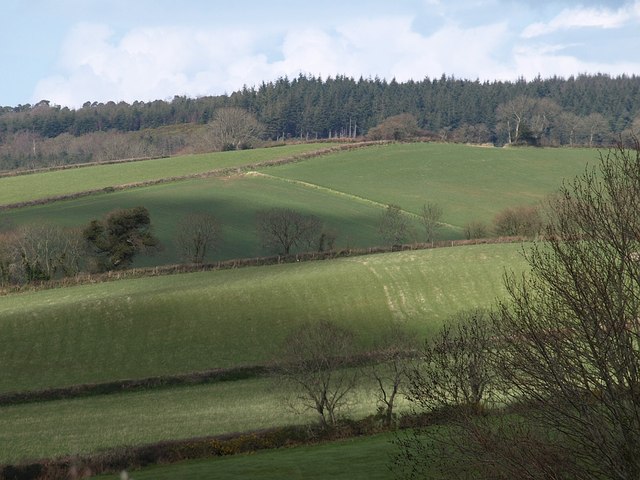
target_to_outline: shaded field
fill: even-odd
[[[390,467],[390,458],[396,451],[396,447],[391,443],[395,434],[383,434],[338,441],[317,445],[258,452],[254,454],[184,462],[171,465],[155,466],[128,473],[137,480],[171,480],[175,479],[190,480],[199,480],[205,478],[236,480],[251,478],[256,480],[305,479],[367,480],[388,479],[393,476]],[[119,475],[103,475],[92,478],[101,479],[118,479]]]
[[[0,178],[0,205],[15,203],[97,189],[113,186],[207,172],[212,170],[245,165],[282,158],[325,148],[327,144],[299,144],[286,146],[249,150],[190,155],[116,164],[101,165],[11,177]]]
[[[176,263],[180,261],[174,241],[178,222],[186,215],[193,212],[205,212],[213,214],[218,218],[222,229],[222,243],[214,256],[215,260],[260,256],[268,253],[262,246],[256,234],[256,212],[273,207],[289,208],[320,217],[325,223],[327,228],[336,232],[338,247],[362,247],[380,244],[377,226],[382,209],[367,202],[359,202],[301,186],[284,183],[276,179],[260,178],[252,176],[233,176],[235,177],[189,180],[98,195],[4,212],[2,216],[5,222],[18,225],[48,222],[69,227],[80,227],[114,209],[144,206],[149,210],[154,231],[163,245],[163,249],[154,255],[139,256],[134,266],[149,266]]]
[[[11,295],[0,298],[0,364],[4,366],[0,384],[0,392],[32,390],[77,384],[175,374],[269,362],[289,332],[302,322],[321,319],[331,320],[355,331],[361,348],[365,351],[394,324],[400,324],[422,336],[430,335],[450,315],[461,309],[489,305],[504,293],[502,277],[505,268],[521,271],[524,267],[519,245],[483,245],[403,252],[313,262],[125,280]]]

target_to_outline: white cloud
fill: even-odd
[[[604,8],[585,8],[581,7],[562,10],[557,16],[547,22],[537,22],[526,27],[522,33],[522,38],[532,38],[550,34],[558,31],[576,28],[596,28],[609,29],[618,28],[631,22],[640,20],[640,0],[615,10]]]
[[[76,107],[87,101],[124,101],[166,99],[179,95],[197,96],[230,93],[245,85],[252,86],[284,76],[294,77],[301,73],[325,77],[339,75],[387,78],[402,81],[438,77],[443,74],[464,78],[486,80],[558,75],[566,76],[584,73],[638,73],[640,65],[629,62],[612,64],[596,63],[565,54],[568,43],[531,46],[531,39],[570,26],[596,26],[612,28],[640,16],[640,0],[619,10],[576,9],[566,10],[547,23],[530,25],[523,35],[510,18],[464,28],[454,20],[442,20],[436,25],[430,25],[428,34],[419,32],[413,16],[390,16],[340,19],[331,26],[295,27],[288,30],[262,30],[258,27],[231,28],[139,27],[118,36],[106,25],[78,24],[70,31],[60,53],[57,73],[40,80],[31,101],[47,99],[54,103]],[[575,49],[577,55],[585,55],[589,48]]]
[[[545,77],[556,75],[564,78],[584,73],[606,73],[612,75],[630,74],[639,71],[640,64],[629,62],[606,63],[585,61],[572,56],[555,53],[563,47],[545,45],[536,47],[519,47],[514,50],[515,68],[526,78],[533,78],[538,75]]]
[[[246,65],[250,59],[253,64],[252,49],[256,40],[250,32],[239,30],[220,29],[209,31],[170,27],[162,28],[140,28],[132,30],[117,41],[109,28],[102,25],[82,24],[76,26],[69,34],[63,46],[59,62],[61,73],[44,79],[37,83],[33,99],[45,98],[59,104],[77,106],[87,100],[118,101],[148,100],[171,97],[178,94],[199,95],[218,93],[239,88],[236,84],[230,84],[230,71],[238,71],[237,63]]]

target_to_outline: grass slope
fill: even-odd
[[[181,156],[117,164],[94,166],[11,177],[0,178],[0,205],[27,201],[119,185],[200,173],[218,169],[245,165],[283,158],[310,151],[326,148],[326,144],[299,144],[286,146],[261,149]]]
[[[4,392],[178,373],[247,364],[259,364],[270,360],[289,331],[305,320],[330,319],[356,331],[362,347],[366,348],[395,321],[425,336],[437,328],[446,317],[460,309],[491,304],[503,292],[501,277],[505,267],[519,270],[524,267],[517,245],[483,245],[357,257],[335,260],[182,275],[136,279],[13,295],[0,298],[0,363],[3,367],[0,390]]]
[[[591,149],[508,148],[485,148],[456,144],[421,143],[382,146],[332,155],[297,164],[285,165],[261,170],[270,175],[314,184],[339,192],[344,192],[385,204],[394,203],[417,214],[426,201],[439,203],[444,209],[444,222],[461,227],[471,220],[490,221],[497,212],[509,206],[536,203],[559,187],[563,179],[570,179],[583,172],[585,164],[598,162],[598,151]]]
[[[212,213],[218,218],[222,226],[223,241],[214,258],[223,259],[257,256],[271,254],[263,249],[255,233],[256,211],[272,207],[285,207],[317,215],[338,234],[338,244],[342,246],[357,246],[376,245],[380,243],[377,225],[382,209],[367,202],[357,202],[322,191],[289,184],[276,179],[268,179],[251,176],[236,176],[228,178],[213,178],[190,180],[99,195],[10,211],[1,214],[5,221],[17,225],[48,222],[71,227],[86,225],[91,219],[99,218],[115,208],[129,208],[143,204],[149,210],[154,230],[164,246],[164,250],[153,256],[142,256],[136,261],[136,266],[175,263],[179,261],[174,242],[176,227],[180,219],[187,214],[195,211]]]

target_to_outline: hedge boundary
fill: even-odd
[[[10,464],[0,465],[0,480],[67,480],[71,478],[86,478],[95,475],[133,470],[159,464],[169,464],[187,460],[212,458],[271,449],[286,448],[304,445],[315,445],[350,438],[354,438],[408,428],[420,428],[446,422],[450,412],[441,412],[435,411],[421,414],[407,414],[400,417],[395,425],[385,427],[380,418],[372,415],[361,420],[342,419],[332,428],[323,428],[316,424],[287,426],[261,430],[215,436],[199,437],[181,440],[169,440],[135,446],[124,446],[93,454],[69,456]]]

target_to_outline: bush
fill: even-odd
[[[508,208],[500,212],[493,219],[494,231],[497,236],[514,236],[535,237],[541,232],[543,225],[542,218],[537,207],[533,206],[517,206],[519,207]]]
[[[483,222],[477,221],[471,221],[464,226],[464,230],[465,238],[469,240],[472,239],[483,238],[487,236],[488,230],[487,226]]]

